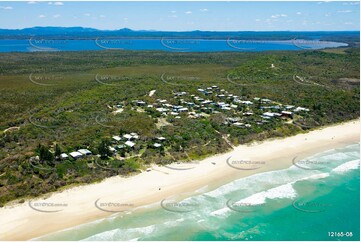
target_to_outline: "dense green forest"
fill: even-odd
[[[219,53],[181,53],[146,51],[109,51],[6,53],[0,54],[0,206],[14,199],[36,196],[75,184],[95,182],[114,175],[129,175],[143,170],[153,163],[162,164],[179,161],[190,161],[226,151],[237,145],[268,138],[289,136],[330,124],[359,118],[360,69],[359,48],[341,48],[321,51],[278,51],[254,53],[229,52]],[[60,154],[67,154],[80,149],[87,149],[93,153],[78,159],[70,157],[61,159]],[[133,133],[134,146],[125,145],[123,136]],[[172,107],[174,114],[165,110],[162,100]],[[176,106],[188,107],[188,112],[174,111]],[[114,135],[123,139],[114,142]],[[281,114],[274,117],[270,114]],[[164,140],[158,141],[161,136]]]

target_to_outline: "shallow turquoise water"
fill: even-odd
[[[181,212],[168,211],[157,206],[150,206],[142,210],[126,214],[118,214],[112,217],[59,232],[37,239],[56,240],[268,240],[360,240],[360,212],[359,208],[360,180],[359,159],[360,155],[359,144],[355,144],[339,149],[327,151],[308,158],[319,161],[317,170],[311,165],[307,165],[308,170],[293,166],[287,169],[257,174],[231,182],[211,191],[204,188],[196,195],[182,201],[183,205],[187,203],[186,212]],[[339,233],[339,237],[330,237],[329,232],[343,232],[343,236]],[[183,211],[182,208],[174,208],[175,211]],[[328,163],[322,167],[319,165]]]

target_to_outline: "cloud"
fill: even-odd
[[[167,17],[172,18],[177,18],[179,16],[175,15],[170,15]]]
[[[192,12],[191,11],[187,11],[187,12],[184,13],[186,14],[192,14]]]
[[[60,6],[64,5],[63,2],[54,2],[54,5]]]
[[[10,6],[0,6],[0,9],[7,10],[11,10],[14,8]]]
[[[173,13],[173,14],[177,12],[174,10],[170,12]]]
[[[359,2],[346,2],[344,3],[342,4],[344,5],[359,5]]]
[[[325,17],[327,17],[331,16],[331,13],[327,13],[326,12]]]
[[[46,16],[42,14],[37,17],[39,18],[45,18]]]
[[[274,14],[276,15],[271,15],[271,18],[275,18],[273,19],[283,17],[287,17],[287,15],[285,14]]]
[[[300,12],[295,13],[298,15],[299,15],[303,14]]]
[[[107,16],[103,15],[99,15],[100,18],[105,18]]]
[[[353,23],[351,22],[344,22],[345,25],[353,25]]]
[[[350,13],[353,11],[349,10],[340,10],[336,12],[340,13]]]
[[[204,8],[199,10],[202,12],[207,12],[209,10],[206,8]]]
[[[89,13],[83,13],[85,14],[83,15],[88,17],[92,15]]]
[[[56,14],[52,16],[54,17],[52,18],[58,18],[62,15],[58,14]]]
[[[255,21],[259,22],[260,21],[262,20],[260,19],[255,19]]]
[[[27,2],[27,4],[37,4],[37,2],[35,1],[31,1]]]

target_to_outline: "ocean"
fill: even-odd
[[[36,240],[161,240],[251,240],[263,241],[284,240],[348,240],[359,241],[360,237],[360,165],[360,152],[359,143],[323,152],[307,158],[308,162],[301,165],[294,165],[286,169],[261,173],[236,180],[215,189],[205,187],[195,192],[192,196],[177,202],[150,205],[131,212],[114,214],[110,217],[61,231],[35,239]]]
[[[306,40],[268,41],[246,40],[238,40],[226,39],[222,40],[198,39],[176,39],[172,38],[166,39],[121,39],[108,38],[98,39],[92,40],[71,40],[27,39],[0,39],[0,52],[25,52],[48,51],[75,51],[98,50],[156,50],[174,52],[208,52],[231,51],[251,52],[258,51],[287,50],[318,49],[348,46],[344,43],[313,40]]]

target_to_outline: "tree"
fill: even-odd
[[[55,149],[55,153],[54,154],[56,158],[59,158],[62,152],[60,146],[57,144],[56,143]]]
[[[39,152],[39,157],[41,161],[47,161],[51,162],[54,161],[54,155],[50,152],[48,148],[42,145],[40,145]]]
[[[112,155],[112,153],[109,148],[109,145],[112,143],[107,139],[104,140],[103,139],[98,147],[98,151],[101,156],[102,159],[106,158]]]

